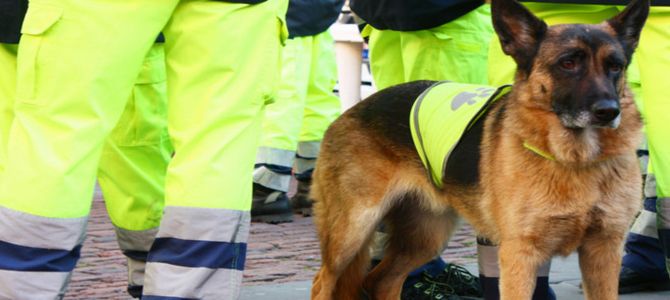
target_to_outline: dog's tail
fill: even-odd
[[[363,283],[366,275],[370,267],[369,242],[366,242],[340,276],[335,289],[334,298],[332,299],[361,299],[363,294]]]
[[[333,179],[331,174],[327,177],[322,176],[321,169],[328,157],[324,155],[317,164],[313,174],[313,179],[310,191],[310,198],[313,202],[314,208],[314,221],[319,236],[322,259],[322,264],[321,268],[314,278],[312,290],[312,299],[347,300],[357,300],[362,298],[363,283],[370,266],[369,249],[371,236],[366,236],[360,245],[356,245],[357,249],[349,247],[341,249],[342,239],[350,238],[352,233],[337,225],[345,218],[337,218],[342,215],[337,211],[329,209],[337,202],[333,193],[327,194],[325,190],[334,190],[338,188],[328,188],[327,183],[332,183]],[[343,237],[339,229],[346,233]]]
[[[338,266],[325,262],[329,260],[324,258],[324,264],[314,278],[311,293],[311,299],[344,300],[352,300],[365,299],[363,287],[364,280],[370,265],[369,256],[369,243],[365,243],[364,247],[360,249],[341,273],[336,271],[337,274],[332,273]],[[336,279],[336,283],[329,280]]]

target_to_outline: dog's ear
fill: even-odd
[[[629,61],[638,43],[642,29],[649,14],[650,6],[650,0],[632,0],[623,11],[613,18],[606,21],[615,31],[624,49],[626,55]]]
[[[519,68],[529,72],[532,61],[537,52],[539,44],[547,30],[547,24],[535,16],[522,5],[515,0],[492,0],[492,8],[493,24],[501,43],[504,52],[514,58]]]

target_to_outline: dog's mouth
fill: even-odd
[[[588,111],[583,111],[576,113],[559,113],[558,116],[561,123],[564,127],[571,129],[601,128],[618,128],[621,122],[621,114],[617,115],[614,119],[604,121],[594,116],[592,112]]]

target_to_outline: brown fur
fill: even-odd
[[[372,299],[399,299],[402,285],[408,273],[440,253],[457,223],[457,214],[465,218],[479,234],[499,244],[501,299],[531,299],[537,268],[555,255],[565,255],[578,250],[587,299],[616,299],[621,253],[624,237],[639,206],[641,182],[635,151],[640,139],[641,120],[623,78],[600,74],[604,67],[599,67],[613,51],[624,51],[625,46],[607,44],[590,46],[578,41],[567,42],[590,52],[587,74],[578,82],[563,83],[552,65],[556,55],[566,45],[565,30],[582,30],[571,25],[551,27],[535,37],[538,45],[534,57],[518,57],[511,42],[507,49],[520,65],[512,92],[496,103],[486,117],[480,146],[481,152],[479,183],[471,185],[445,182],[444,188],[437,189],[428,177],[411,140],[407,123],[411,103],[431,82],[420,82],[397,86],[379,92],[350,110],[333,123],[325,135],[313,179],[311,195],[315,202],[315,220],[321,244],[323,264],[313,282],[312,299],[358,299],[364,291]],[[604,78],[613,78],[622,115],[618,128],[591,127],[578,129],[565,128],[551,104],[562,100],[560,89],[586,97],[598,84],[608,85]],[[368,247],[373,231],[383,221],[391,237],[383,261],[368,273]],[[605,34],[617,39],[616,25],[605,23],[588,28]],[[525,141],[555,156],[555,161],[544,158],[523,147]],[[506,7],[497,7],[494,0],[494,17],[504,18]],[[534,62],[525,71],[522,65],[530,61]],[[504,29],[496,29],[504,42]],[[524,44],[533,39],[533,35],[523,38]]]

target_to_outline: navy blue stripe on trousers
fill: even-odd
[[[643,209],[648,211],[656,213],[657,211],[656,207],[657,197],[648,197],[644,199],[643,205]]]
[[[66,250],[37,248],[18,245],[2,241],[0,241],[0,269],[6,270],[23,271],[52,272],[71,272],[75,267],[77,262],[80,257],[81,245],[79,245],[70,251]]]
[[[247,243],[222,242],[191,240],[163,237],[165,238],[156,238],[149,253],[147,260],[149,262],[157,262],[193,268],[202,267],[216,269],[230,269],[243,271],[246,257]]]
[[[285,175],[290,175],[292,171],[292,168],[290,167],[272,164],[262,163],[258,163],[253,167],[256,169],[263,167],[265,167],[269,170],[275,173]]]

